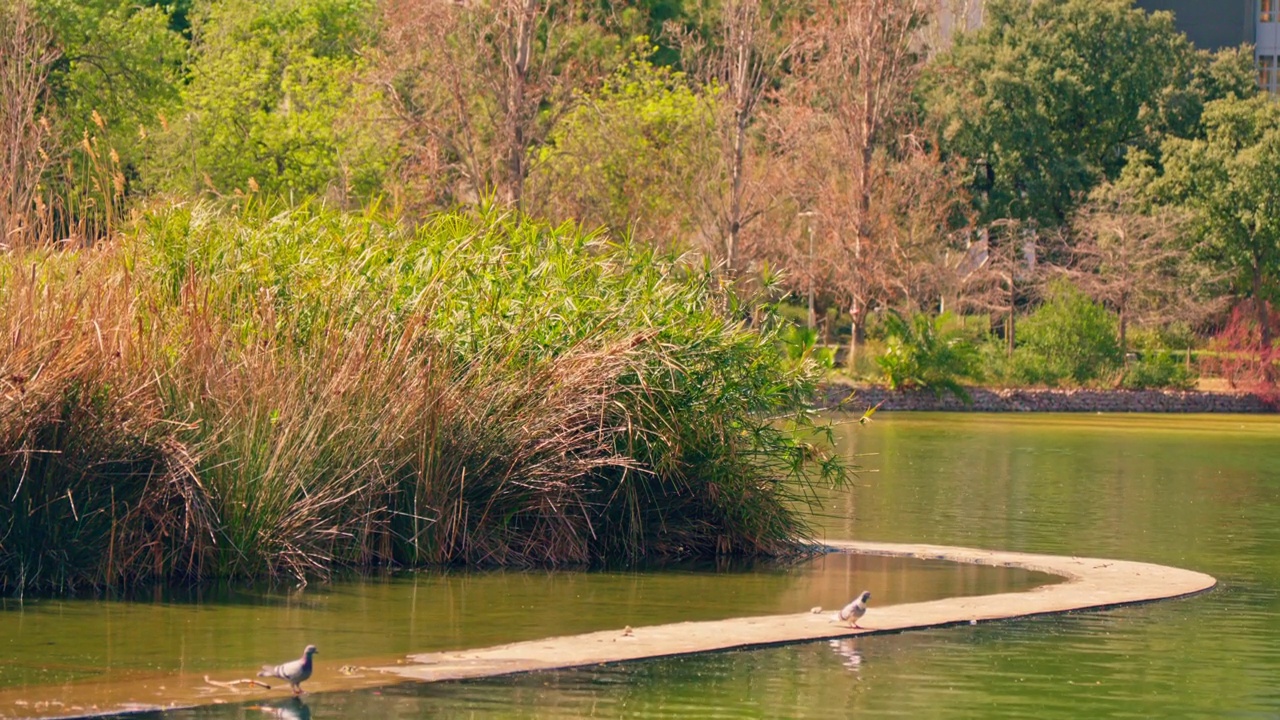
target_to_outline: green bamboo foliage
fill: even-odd
[[[9,253],[0,266],[0,586],[9,591],[218,577],[321,576],[336,568],[447,563],[549,565],[640,561],[665,557],[787,553],[805,536],[802,509],[809,482],[842,479],[845,469],[796,432],[817,368],[783,361],[771,325],[746,329],[712,275],[571,226],[551,227],[497,213],[443,214],[412,230],[373,210],[363,215],[255,206],[234,217],[197,204],[151,213],[117,244],[79,253]]]

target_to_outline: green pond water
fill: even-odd
[[[1199,570],[1217,576],[1219,589],[1191,598],[1095,612],[466,682],[398,686],[344,693],[312,692],[301,702],[209,707],[142,716],[150,718],[526,718],[1171,717],[1280,717],[1280,419],[1230,416],[879,414],[871,424],[844,427],[842,445],[865,469],[852,488],[826,497],[820,524],[828,537],[946,544],[1151,561]],[[276,592],[222,589],[202,597],[159,597],[129,602],[73,601],[7,602],[0,611],[0,692],[37,694],[60,682],[90,675],[127,682],[132,673],[193,672],[254,665],[311,641],[322,647],[317,677],[349,658],[387,657],[404,652],[466,647],[622,626],[831,607],[865,586],[884,604],[1025,588],[1046,581],[1033,573],[892,559],[829,556],[803,565],[629,573],[514,573],[428,574]]]
[[[551,636],[689,620],[711,620],[737,616],[803,612],[818,604],[832,609],[867,587],[878,596],[903,602],[1021,590],[1057,580],[1041,573],[931,561],[831,553],[804,563],[723,569],[708,567],[628,573],[594,572],[479,572],[423,573],[278,590],[221,588],[197,594],[161,593],[152,598],[127,601],[73,600],[0,601],[0,691],[28,690],[30,699],[74,692],[68,681],[117,679],[123,683],[154,674],[258,668],[264,661],[283,662],[311,643],[322,649],[318,662],[332,669],[348,664],[391,663],[408,653],[479,647]],[[51,683],[64,684],[49,693],[40,688]]]

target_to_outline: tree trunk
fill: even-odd
[[[728,233],[726,241],[726,272],[732,277],[734,268],[742,222],[742,202],[744,178],[746,116],[739,110],[735,123],[735,132],[731,173],[732,177],[731,200]]]
[[[1013,309],[1011,308],[1008,313],[1005,324],[1006,328],[1006,340],[1007,346],[1006,353],[1008,358],[1012,358],[1015,347],[1015,321]]]
[[[1261,259],[1255,254],[1252,270],[1252,290],[1256,316],[1259,327],[1263,353],[1269,353],[1271,349],[1273,340],[1269,320],[1268,306],[1263,295],[1262,280],[1262,268]]]
[[[1252,278],[1252,287],[1256,318],[1259,325],[1260,337],[1259,360],[1262,365],[1263,377],[1266,383],[1270,384],[1275,382],[1276,375],[1275,364],[1273,360],[1273,339],[1271,330],[1268,304],[1263,296],[1262,261],[1256,250],[1253,257]]]
[[[538,0],[526,0],[517,21],[512,58],[508,67],[508,102],[507,113],[508,133],[506,193],[510,204],[517,209],[521,209],[523,184],[526,171],[524,159],[526,144],[525,108],[529,66],[533,48],[534,30],[537,24]]]
[[[1127,312],[1123,303],[1118,308],[1118,340],[1122,361],[1127,355]]]
[[[807,269],[808,319],[809,327],[814,328],[816,323],[815,300],[814,255],[814,238],[812,220],[810,216],[808,224],[808,265]]]
[[[1016,301],[1016,292],[1014,276],[1014,272],[1011,264],[1010,274],[1008,279],[1009,297],[1006,331],[1007,353],[1007,357],[1011,359],[1015,349],[1015,340],[1016,328],[1015,323]]]
[[[877,129],[876,120],[872,104],[872,92],[868,84],[864,97],[864,111],[858,173],[859,179],[859,190],[857,226],[857,236],[855,240],[855,261],[859,261],[863,241],[870,241],[870,226],[871,187],[870,178],[874,149],[872,143]]]
[[[856,371],[856,364],[858,351],[859,337],[862,330],[859,320],[859,313],[858,304],[856,301],[850,304],[851,326],[851,332],[848,353],[846,360],[846,367],[851,371]]]

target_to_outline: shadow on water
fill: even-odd
[[[307,591],[352,585],[401,582],[419,577],[481,575],[496,573],[543,574],[538,570],[473,569],[460,567],[433,567],[413,569],[378,568],[335,572],[327,577],[307,581],[291,578],[281,578],[252,581],[209,580],[190,585],[172,585],[161,583],[147,583],[126,588],[97,588],[68,593],[27,593],[22,597],[0,597],[0,613],[18,611],[44,601],[94,601],[173,605],[284,606],[308,601]],[[558,571],[641,573],[667,572],[724,573],[782,572],[811,561],[829,550],[820,544],[800,548],[792,555],[779,558],[722,557],[704,560],[682,560],[657,561],[640,564],[560,567]]]
[[[169,586],[161,584],[148,584],[127,589],[101,589],[64,594],[45,594],[27,593],[22,598],[0,597],[0,612],[20,611],[40,602],[75,601],[93,601],[172,605],[203,605],[208,604],[261,606],[284,605],[297,601],[298,583],[274,583],[244,584],[211,581],[192,586]]]

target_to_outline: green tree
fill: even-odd
[[[111,130],[108,138],[122,154],[131,154],[138,144],[138,126],[153,127],[158,115],[177,102],[182,59],[186,49],[182,37],[169,29],[170,16],[160,7],[141,5],[131,0],[41,0],[33,5],[52,34],[61,56],[49,78],[54,104],[58,106],[68,146],[78,143],[83,132],[97,133],[92,116],[95,110]]]
[[[52,191],[60,199],[74,204],[76,195],[93,191],[85,187],[92,182],[82,166],[94,162],[90,155],[116,153],[111,171],[122,192],[125,181],[137,181],[140,164],[149,150],[147,135],[177,103],[186,44],[181,35],[170,29],[170,16],[163,8],[127,0],[42,0],[31,4],[51,34],[60,57],[48,74],[50,116],[58,134],[57,148],[64,155],[90,144],[97,149],[74,154],[73,171],[52,179]]]
[[[1159,144],[1168,136],[1191,138],[1204,136],[1203,111],[1208,102],[1229,97],[1250,98],[1258,94],[1257,66],[1252,45],[1242,45],[1212,51],[1196,49],[1190,59],[1190,76],[1187,83],[1172,83],[1165,87],[1157,102],[1157,121],[1154,127],[1157,131],[1142,150],[1155,154],[1159,153]]]
[[[193,11],[193,57],[190,83],[183,91],[183,113],[173,122],[153,171],[160,187],[185,191],[211,190],[221,193],[258,188],[272,194],[326,195],[341,200],[375,193],[394,153],[394,139],[382,130],[379,93],[361,78],[365,66],[360,54],[373,40],[374,6],[370,0],[328,2],[321,0],[223,0],[198,4]]]
[[[1266,302],[1275,298],[1280,270],[1280,107],[1268,97],[1259,96],[1247,99],[1228,98],[1208,103],[1204,112],[1205,136],[1198,139],[1171,138],[1163,144],[1163,172],[1157,176],[1150,171],[1135,174],[1148,183],[1154,197],[1180,205],[1191,212],[1192,226],[1200,241],[1196,252],[1234,276],[1238,293],[1252,299],[1264,346],[1269,347],[1272,341]]]
[[[986,5],[981,29],[959,35],[953,47],[935,61],[925,97],[930,111],[939,119],[944,148],[973,162],[979,199],[985,197],[984,219],[1031,219],[1054,226],[1066,219],[1078,195],[1104,179],[1118,177],[1130,148],[1150,143],[1151,135],[1166,125],[1163,102],[1183,108],[1194,99],[1173,97],[1193,79],[1197,56],[1184,35],[1175,30],[1170,13],[1149,13],[1133,7],[1132,0],[990,0]],[[1194,106],[1185,112],[1194,119]]]
[[[592,225],[602,225],[616,232],[632,231],[640,237],[670,241],[690,230],[700,177],[720,151],[715,136],[716,92],[698,95],[682,73],[634,57],[597,91],[581,97],[575,108],[561,119],[536,157],[530,184],[533,209],[557,218],[571,218]]]

